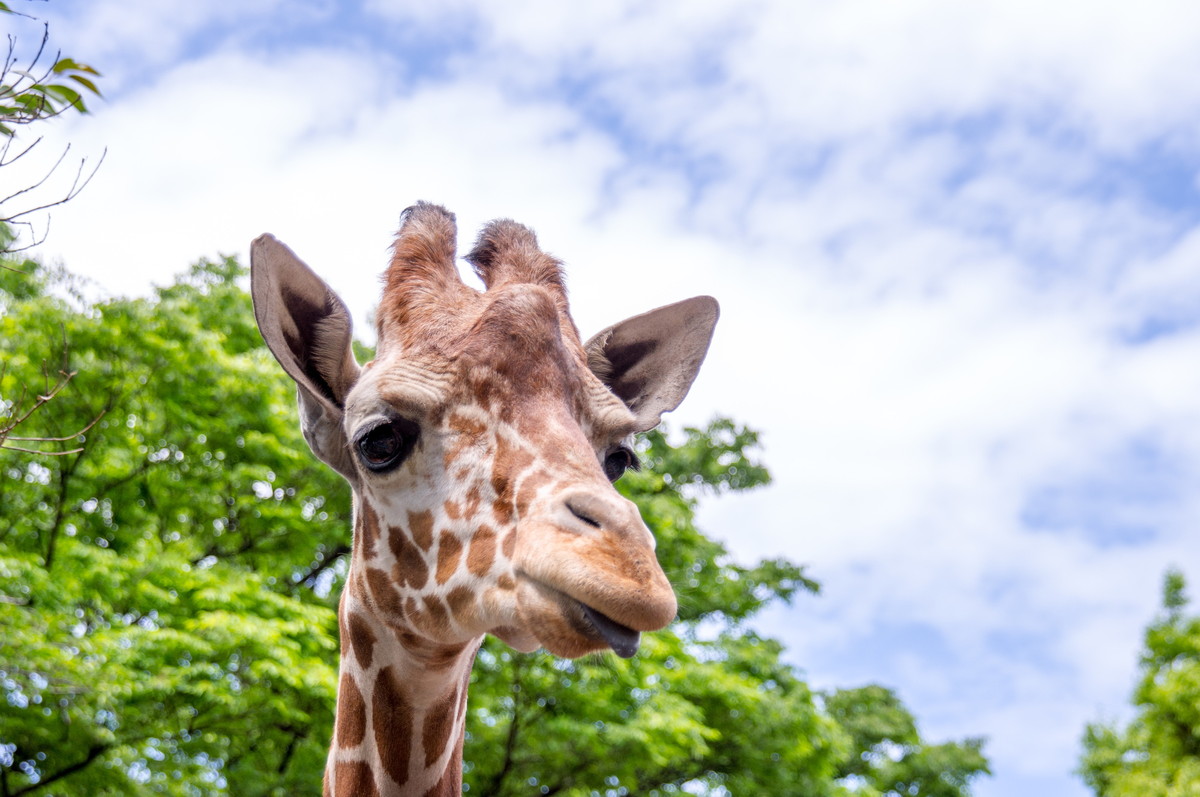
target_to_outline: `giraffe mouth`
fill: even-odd
[[[619,623],[600,612],[585,604],[580,603],[585,618],[589,621],[593,628],[609,645],[618,656],[628,659],[634,656],[639,646],[640,636],[639,632]]]

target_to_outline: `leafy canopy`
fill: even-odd
[[[1140,665],[1141,674],[1132,699],[1137,712],[1127,727],[1101,723],[1089,724],[1084,735],[1084,752],[1080,772],[1098,797],[1185,797],[1200,794],[1200,616],[1187,614],[1186,580],[1179,570],[1169,570],[1164,579],[1162,614],[1146,630]]]
[[[344,578],[351,525],[348,487],[308,452],[295,421],[294,388],[260,342],[239,263],[224,259],[202,262],[150,298],[84,302],[74,277],[26,261],[28,276],[0,270],[0,423],[23,386],[37,385],[45,363],[67,359],[77,375],[70,388],[29,419],[29,434],[64,436],[99,418],[72,453],[50,459],[0,452],[0,795],[302,795],[319,793],[335,698],[337,651],[335,601]],[[541,653],[520,655],[489,638],[476,663],[468,712],[465,784],[472,794],[639,794],[966,795],[970,780],[988,770],[977,740],[929,746],[896,696],[879,686],[819,695],[781,658],[782,646],[753,632],[747,624],[763,606],[817,590],[802,568],[782,558],[743,566],[695,526],[696,503],[709,495],[758,487],[770,477],[754,456],[756,433],[723,418],[704,428],[646,435],[640,444],[647,467],[620,482],[659,539],[658,551],[680,597],[680,619],[665,632],[647,635],[636,659],[597,655],[566,662]]]

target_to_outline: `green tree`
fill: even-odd
[[[1090,724],[1084,733],[1084,753],[1080,773],[1099,797],[1189,797],[1200,794],[1200,616],[1186,614],[1185,578],[1181,572],[1172,569],[1165,575],[1161,616],[1147,628],[1140,664],[1141,676],[1132,698],[1137,714],[1125,728],[1103,723]]]
[[[332,719],[337,651],[334,605],[344,576],[350,531],[349,492],[342,480],[310,456],[296,425],[293,388],[259,340],[240,265],[228,259],[202,263],[150,298],[86,303],[69,275],[26,261],[23,276],[0,268],[0,397],[37,382],[45,362],[60,363],[66,338],[73,386],[29,419],[29,434],[59,438],[100,417],[70,454],[39,459],[0,450],[0,796],[168,794],[304,795],[318,793]],[[637,658],[590,656],[575,662],[515,653],[490,639],[474,670],[468,721],[466,780],[473,794],[591,794],[966,795],[969,779],[987,769],[976,744],[926,745],[899,700],[866,690],[817,695],[781,657],[780,643],[755,634],[747,623],[763,606],[817,589],[800,567],[781,559],[744,566],[695,528],[695,507],[705,496],[764,485],[768,473],[754,458],[756,434],[726,419],[703,428],[647,435],[640,444],[646,467],[621,481],[659,539],[659,553],[679,595],[680,619],[666,632],[647,635]],[[897,745],[908,768],[885,765]],[[900,731],[872,732],[872,722],[893,723]]]
[[[88,114],[84,94],[100,96],[95,80],[100,74],[90,66],[57,52],[50,63],[46,64],[49,24],[13,7],[13,3],[0,1],[0,19],[6,23],[8,48],[0,65],[0,170],[31,154],[43,140],[40,136],[18,142],[18,131],[32,124],[45,122],[70,110]],[[8,193],[0,194],[0,255],[10,255],[43,242],[48,233],[49,219],[39,237],[31,220],[33,215],[72,200],[94,176],[100,163],[87,172],[87,158],[81,160],[72,182],[63,192],[47,196],[42,190],[58,171],[70,149],[70,144],[33,184],[16,187],[9,180]],[[75,375],[66,369],[45,367],[39,390],[30,395],[29,385],[23,385],[15,400],[0,394],[0,447],[35,454],[60,453],[63,443],[71,443],[88,425],[53,440],[17,433],[19,427],[60,393]],[[30,23],[35,31],[41,27],[37,45],[24,61],[18,58],[19,22]],[[0,270],[22,273],[24,264],[0,256]],[[16,231],[24,226],[33,240],[18,246]],[[0,372],[7,370],[7,365],[0,365]]]
[[[50,459],[0,453],[0,514],[0,794],[48,793],[65,794],[305,794],[319,784],[335,689],[336,623],[329,593],[312,589],[323,558],[348,535],[349,503],[344,483],[308,455],[294,422],[291,390],[259,340],[248,297],[236,283],[241,267],[227,260],[202,264],[151,299],[121,300],[89,306],[70,300],[72,282],[36,268],[27,276],[0,270],[0,357],[6,365],[0,396],[37,381],[43,361],[59,362],[64,334],[78,381],[28,420],[29,433],[53,438],[102,416],[73,453]]]
[[[959,743],[928,745],[921,740],[914,718],[891,690],[874,684],[863,688],[839,690],[825,697],[826,712],[852,737],[851,754],[840,767],[838,773],[843,782],[856,784],[855,794],[864,797],[954,797],[967,793],[971,781],[979,775],[990,772],[981,738],[971,738]]]

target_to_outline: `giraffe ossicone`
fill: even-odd
[[[339,606],[341,653],[336,718],[324,785],[326,795],[459,795],[467,683],[476,650],[487,632],[523,652],[541,647],[566,658],[609,648],[625,658],[635,654],[640,633],[666,627],[676,614],[675,595],[655,556],[655,541],[636,509],[611,484],[636,461],[631,437],[654,426],[686,396],[707,351],[719,310],[711,297],[693,298],[622,321],[584,342],[571,319],[559,261],[541,251],[532,230],[505,219],[488,223],[467,258],[485,285],[484,292],[465,285],[457,271],[455,218],[442,207],[422,202],[404,211],[377,316],[377,354],[361,368],[351,352],[351,317],[341,299],[285,245],[266,234],[252,244],[252,293],[257,321],[270,350],[297,385],[302,430],[315,455],[348,479],[354,496],[354,529],[350,566]]]

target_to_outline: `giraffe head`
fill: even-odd
[[[706,353],[718,312],[715,300],[702,296],[631,318],[583,342],[571,318],[559,262],[541,251],[531,230],[508,220],[490,223],[467,258],[487,288],[481,292],[462,283],[455,265],[455,217],[442,208],[423,203],[404,211],[379,311],[376,359],[360,368],[351,353],[351,316],[333,291],[286,247],[268,235],[255,240],[252,250],[252,290],[259,326],[271,350],[297,384],[303,431],[314,453],[349,480],[356,498],[356,529],[347,589],[404,640],[458,643],[492,632],[520,651],[544,647],[568,658],[609,647],[624,656],[634,655],[641,631],[658,630],[677,612],[673,591],[655,557],[655,541],[634,507],[611,484],[636,462],[631,436],[652,428],[684,398]]]

